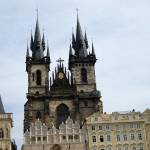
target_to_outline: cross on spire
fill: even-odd
[[[61,57],[57,60],[55,61],[58,62],[60,65],[61,67],[61,65],[64,61]]]

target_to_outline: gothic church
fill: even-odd
[[[86,32],[84,36],[83,34],[78,17],[77,15],[76,35],[72,32],[72,42],[70,45],[68,67],[66,68],[63,63],[63,59],[58,56],[57,65],[52,73],[50,67],[51,62],[49,48],[48,43],[46,44],[44,35],[41,37],[38,18],[37,16],[34,38],[31,32],[31,38],[30,47],[31,48],[27,47],[26,60],[26,69],[28,76],[28,86],[27,101],[24,106],[24,133],[30,132],[32,126],[38,121],[45,125],[49,130],[55,126],[57,131],[63,123],[67,122],[69,117],[72,121],[72,123],[78,123],[81,129],[85,123],[85,118],[97,111],[103,112],[103,105],[101,99],[101,93],[97,90],[96,86],[95,71],[96,56],[93,44],[92,45],[92,50],[89,50],[89,46],[87,37]],[[33,53],[30,57],[30,50]],[[50,73],[53,76],[49,76]]]

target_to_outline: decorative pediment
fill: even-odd
[[[51,91],[55,91],[59,90],[60,91],[70,89],[72,86],[72,79],[69,72],[68,73],[66,67],[64,67],[63,62],[63,60],[61,58],[57,60],[58,64],[56,68],[55,69],[55,73],[53,70],[52,74],[52,78],[50,78],[50,89]]]

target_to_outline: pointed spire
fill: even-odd
[[[38,19],[39,21],[38,16],[38,12],[37,14],[36,26],[35,31],[34,42],[41,42],[41,37],[39,25],[39,23]]]
[[[67,70],[66,72],[66,66],[65,69],[65,76],[66,74]]]
[[[50,88],[52,84],[51,76],[50,79]]]
[[[94,45],[92,41],[92,54],[95,55]]]
[[[70,83],[70,78],[69,73],[68,71],[68,80]]]
[[[29,51],[29,47],[27,42],[27,48],[26,57],[30,57]]]
[[[30,49],[33,50],[34,46],[33,35],[32,34],[32,30],[31,33],[31,38],[30,45]]]
[[[54,84],[54,72],[52,72],[52,80]]]
[[[69,56],[72,56],[73,55],[71,43],[70,45]]]
[[[79,57],[86,57],[87,55],[87,50],[85,42],[82,31],[79,19],[78,14],[78,9],[77,11],[77,19],[76,34],[76,45],[75,54]]]
[[[77,11],[77,20],[76,33],[76,41],[83,40],[83,35],[80,23],[78,13],[78,8]]]
[[[47,43],[47,57],[50,57],[49,47],[48,40]]]
[[[86,48],[88,48],[88,41],[86,32],[85,30],[85,34],[84,41],[85,39]]]
[[[43,31],[42,43],[43,51],[45,50],[45,36]]]
[[[38,17],[38,11],[37,13],[37,17],[35,31],[34,40],[33,44],[34,42],[34,46],[32,52],[32,57],[34,61],[38,61],[42,59],[44,57],[43,46],[42,44],[40,31]]]
[[[55,77],[57,72],[57,71],[55,66]]]
[[[62,62],[62,68],[64,73],[64,64]]]
[[[76,42],[75,37],[73,31],[72,32],[72,46],[75,50],[76,48]]]
[[[2,102],[1,95],[0,97],[0,113],[5,113],[4,107]]]

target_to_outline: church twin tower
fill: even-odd
[[[51,128],[53,124],[58,128],[61,123],[66,121],[69,116],[75,121],[79,121],[81,125],[85,122],[85,118],[97,111],[103,112],[102,100],[100,100],[101,96],[100,92],[96,89],[95,70],[96,57],[93,44],[92,45],[92,49],[90,52],[88,49],[88,42],[86,32],[84,37],[82,31],[78,17],[77,16],[76,36],[72,33],[72,44],[70,44],[69,56],[69,60],[68,65],[69,70],[66,69],[63,64],[63,60],[60,58],[57,60],[58,64],[54,71],[52,73],[52,77],[49,77],[51,59],[50,61],[50,55],[48,43],[46,47],[44,33],[42,39],[41,37],[38,19],[37,17],[36,26],[34,37],[31,33],[31,38],[30,47],[31,48],[27,47],[26,61],[26,70],[28,74],[28,86],[27,101],[24,106],[24,131],[26,131],[30,126],[33,123],[38,119],[39,119],[44,123],[50,128]],[[30,51],[31,50],[32,54],[30,57]]]

